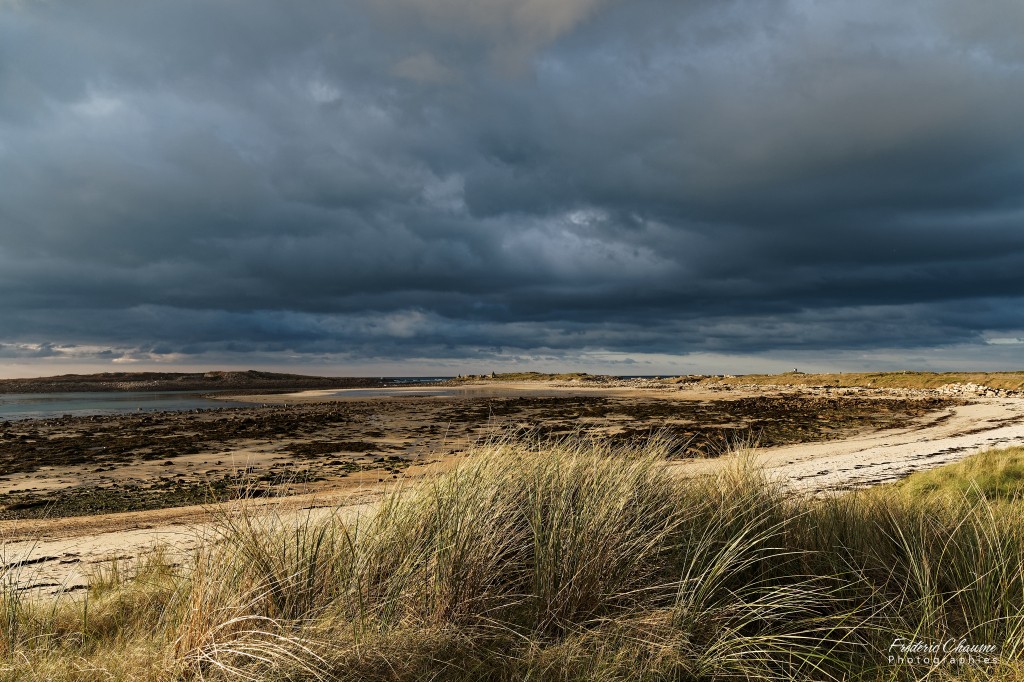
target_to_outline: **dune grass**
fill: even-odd
[[[1024,372],[915,372],[911,371],[856,373],[805,373],[796,371],[779,374],[756,374],[722,377],[717,380],[723,384],[736,385],[748,384],[767,385],[820,386],[931,389],[939,388],[947,384],[976,384],[996,389],[1024,390]]]
[[[986,451],[949,465],[916,473],[891,486],[892,490],[908,499],[924,502],[940,502],[956,504],[984,500],[994,503],[1006,503],[1012,506],[1020,505],[1024,499],[1024,446]]]
[[[936,389],[948,384],[975,384],[991,388],[1019,391],[1024,389],[1024,372],[929,372],[907,371],[857,373],[807,373],[795,371],[776,374],[751,374],[731,376],[709,376],[691,375],[662,379],[666,385],[695,382],[702,379],[714,381],[726,385],[752,385],[815,386],[924,389]],[[476,381],[507,382],[591,380],[596,382],[613,377],[575,372],[556,374],[533,372],[513,372],[490,375],[471,375],[460,377],[454,381],[472,382]]]
[[[815,680],[1020,679],[1024,670],[1017,661],[1024,645],[1024,517],[1019,506],[980,497],[949,502],[888,489],[815,500],[793,495],[765,478],[748,456],[737,456],[721,474],[707,479],[675,479],[665,465],[665,442],[628,447],[577,440],[544,443],[511,439],[488,445],[454,469],[390,494],[372,514],[273,515],[264,511],[224,515],[210,541],[180,568],[158,553],[129,571],[114,565],[96,578],[85,599],[30,600],[7,588],[0,598],[0,680],[465,680]],[[998,663],[957,667],[889,663],[894,640],[940,642],[952,639],[998,646]]]

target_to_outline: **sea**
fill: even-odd
[[[27,419],[42,419],[66,416],[80,416],[192,410],[251,406],[256,403],[206,397],[210,394],[191,391],[152,391],[148,392],[72,392],[54,393],[0,394],[0,422]],[[339,389],[328,395],[350,398],[366,398],[408,396],[425,397],[429,396],[448,397],[468,395],[503,394],[501,387],[466,390],[457,388],[418,385],[440,382],[453,377],[381,377],[389,386],[370,388]],[[657,375],[637,375],[620,378],[658,378]]]
[[[253,404],[237,401],[212,399],[195,392],[164,391],[160,392],[84,392],[0,394],[0,421],[53,418],[67,415],[74,416],[103,415],[125,413],[174,411],[245,406]]]
[[[206,397],[211,392],[179,391],[140,391],[136,392],[80,392],[0,394],[0,422],[27,419],[44,419],[65,416],[80,416],[173,411],[251,406],[256,403]],[[393,389],[357,389],[368,391],[380,391],[382,396],[401,394],[417,384],[444,380],[449,377],[396,377],[382,379],[397,386]],[[372,397],[378,394],[370,393],[363,397]]]

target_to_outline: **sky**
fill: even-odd
[[[0,0],[0,376],[32,376],[79,371],[258,368],[333,375],[437,375],[533,369],[639,374],[892,369],[1023,369],[1024,340],[1024,3],[1014,0],[967,3],[957,0],[345,0]]]

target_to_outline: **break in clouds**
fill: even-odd
[[[0,362],[81,361],[340,363],[350,369],[405,362],[408,368],[502,366],[514,362],[601,367],[643,358],[631,372],[688,370],[687,357],[809,361],[838,369],[868,357],[875,366],[1012,366],[1022,346],[1024,284],[1024,6],[1016,0],[816,3],[712,0],[353,0],[349,2],[0,0]]]

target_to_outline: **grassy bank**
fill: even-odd
[[[1019,505],[982,498],[921,498],[893,488],[821,500],[794,497],[764,479],[744,456],[714,480],[680,480],[668,474],[661,443],[626,449],[579,441],[548,444],[505,442],[486,448],[454,470],[388,497],[372,517],[283,519],[251,514],[224,518],[214,538],[185,566],[176,567],[158,553],[128,574],[108,569],[83,598],[54,603],[28,601],[8,589],[0,602],[0,680],[476,680],[807,680],[1018,679],[1024,670],[1017,662],[1024,645],[1024,516]],[[961,640],[998,647],[999,663],[962,666],[892,663],[893,643]]]
[[[991,373],[975,372],[906,372],[847,373],[826,373],[820,374],[796,372],[789,372],[782,374],[746,375],[718,378],[719,382],[730,385],[754,384],[765,385],[819,386],[854,387],[928,389],[939,388],[947,384],[977,384],[995,389],[1024,390],[1024,372],[995,372]]]
[[[807,373],[795,371],[778,374],[755,374],[719,376],[691,375],[661,379],[667,386],[704,381],[709,381],[726,385],[755,385],[859,387],[883,388],[936,389],[948,384],[976,384],[995,389],[1014,390],[1024,390],[1024,372],[917,372],[909,371],[854,373]],[[486,375],[470,375],[457,377],[453,382],[487,382],[491,383],[564,381],[587,382],[598,384],[614,381],[617,377],[579,373],[552,374],[536,372],[518,372]]]
[[[972,503],[986,501],[1011,507],[1007,512],[1024,501],[1024,447],[1014,447],[983,452],[956,463],[931,470],[918,472],[890,487],[892,491],[909,501],[928,503],[958,504],[964,501]]]

